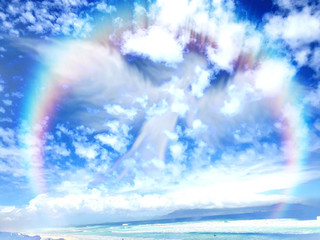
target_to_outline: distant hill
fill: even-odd
[[[212,209],[183,209],[174,211],[166,215],[146,220],[142,220],[119,222],[107,222],[98,224],[94,224],[78,225],[78,227],[84,226],[103,225],[114,225],[116,226],[124,224],[152,224],[159,223],[182,222],[194,221],[209,220],[245,220],[262,219],[285,218],[292,218],[300,220],[316,220],[318,215],[320,217],[320,208],[316,205],[292,204],[287,204],[285,207],[283,212],[279,215],[274,214],[275,210],[278,206],[277,204],[273,205],[254,207],[232,208],[228,208],[220,209],[216,208]]]
[[[320,208],[315,207],[301,204],[287,204],[283,210],[280,214],[274,214],[275,210],[279,205],[274,205],[254,207],[235,208],[219,209],[218,208],[212,209],[184,209],[175,211],[161,217],[160,219],[177,219],[192,218],[196,220],[199,219],[223,219],[227,220],[250,219],[260,219],[283,218],[292,218],[304,220],[313,220],[320,216]]]

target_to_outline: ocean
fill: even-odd
[[[164,222],[151,221],[149,222],[134,222],[111,224],[103,224],[63,228],[48,230],[44,233],[54,236],[66,239],[92,239],[121,239],[119,240],[151,239],[192,240],[190,239],[209,240],[281,240],[287,239],[290,240],[320,240],[320,220],[306,220],[282,219],[270,219],[268,220],[253,220],[219,221],[215,220],[205,221]]]

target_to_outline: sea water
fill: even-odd
[[[281,240],[285,239],[292,240],[320,240],[320,220],[306,221],[302,221],[290,219],[273,219],[269,220],[251,220],[229,221],[196,221],[174,222],[161,223],[153,221],[147,222],[133,222],[114,224],[93,225],[77,227],[73,227],[56,230],[51,233],[60,234],[64,236],[77,236],[83,239],[87,237],[91,239],[106,237],[105,239],[117,237],[121,239],[155,239],[188,240],[194,239],[205,240],[268,240]]]

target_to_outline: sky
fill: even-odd
[[[83,0],[25,1],[19,0],[5,1],[0,2],[0,230],[15,231],[32,228],[156,218],[181,209],[210,208],[235,208],[278,204],[273,216],[280,216],[286,205],[292,203],[305,203],[320,200],[320,84],[320,6],[318,1],[284,0],[177,0],[95,1]]]

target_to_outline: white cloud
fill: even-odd
[[[177,161],[183,161],[185,158],[185,154],[186,146],[185,146],[180,142],[176,142],[178,143],[175,143],[169,146],[170,152],[173,159]]]
[[[5,21],[7,17],[7,15],[5,13],[1,12],[0,13],[0,19],[3,21]]]
[[[309,7],[304,7],[302,11],[291,11],[287,17],[278,16],[278,15],[269,17],[268,22],[265,26],[265,30],[267,34],[274,38],[280,38],[285,40],[292,48],[296,48],[304,44],[308,44],[314,41],[319,40],[320,32],[320,12],[313,13]]]
[[[303,7],[305,5],[305,1],[297,0],[275,0],[274,3],[275,4],[282,8],[283,9],[290,10],[294,10],[296,6],[297,7]]]
[[[314,122],[314,126],[319,132],[320,130],[320,119],[316,119],[316,121]]]
[[[16,146],[4,146],[0,143],[0,173],[4,174],[8,174],[14,177],[19,177],[26,176],[27,173],[21,161],[22,156],[21,153],[20,149]]]
[[[17,135],[15,131],[11,129],[7,128],[1,128],[0,126],[0,173],[9,174],[14,177],[18,177],[25,176],[26,172],[23,165],[24,164],[21,160],[23,156],[23,150],[20,149],[17,142]]]
[[[129,32],[125,32],[123,36],[124,42],[121,50],[125,54],[133,54],[145,56],[156,62],[178,63],[183,60],[183,46],[175,40],[174,34],[169,32],[161,27],[157,26],[153,26],[146,31],[142,30],[138,30],[138,32],[134,34]]]
[[[256,56],[259,52],[262,44],[263,38],[261,34],[257,32],[254,32],[254,34],[250,33],[253,35],[247,36],[244,39],[244,45],[242,50],[247,54],[251,54],[254,56]]]
[[[99,149],[97,145],[93,144],[86,144],[77,142],[73,142],[73,146],[75,147],[75,153],[79,156],[83,158],[91,160],[97,157],[99,153],[98,150]]]
[[[215,153],[215,149],[209,146],[208,144],[201,140],[200,139],[197,143],[196,147],[192,153],[190,157],[192,165],[192,169],[193,167],[194,171],[198,171],[195,169],[201,169],[207,166],[210,166],[211,164],[211,156]]]
[[[109,128],[112,133],[116,134],[120,134],[124,136],[124,137],[128,137],[128,133],[130,129],[130,127],[128,125],[124,124],[120,124],[120,122],[118,121],[108,121],[105,125]]]
[[[177,133],[175,132],[173,132],[165,131],[165,133],[168,137],[169,139],[173,141],[177,141],[179,137]]]
[[[198,66],[195,69],[196,75],[197,73],[198,78],[195,82],[191,84],[191,94],[194,96],[199,98],[203,96],[204,92],[204,91],[210,84],[209,75],[210,77],[210,72],[202,69]]]
[[[188,104],[186,103],[181,102],[177,101],[174,101],[171,106],[171,111],[179,114],[179,116],[184,117],[189,110],[190,109]]]
[[[133,108],[128,109],[124,109],[121,105],[113,104],[114,105],[109,104],[107,105],[105,105],[104,108],[107,112],[108,113],[112,115],[119,116],[126,116],[128,119],[133,120],[137,113],[137,109]]]
[[[279,12],[267,15],[266,20],[267,22],[264,27],[265,32],[272,39],[278,40],[279,39],[283,40],[291,48],[291,52],[289,52],[297,63],[299,67],[306,65],[314,69],[319,75],[319,69],[318,64],[313,64],[312,58],[310,63],[308,57],[313,51],[310,44],[320,41],[320,15],[319,6],[315,4],[308,5],[301,1],[280,0],[275,2],[280,8]]]
[[[233,97],[229,100],[231,101],[226,101],[225,100],[224,105],[221,109],[221,112],[226,115],[233,116],[237,114],[240,110],[241,104],[239,99],[235,97]]]
[[[316,71],[317,75],[318,78],[320,75],[320,47],[315,48],[312,52],[312,55],[309,65],[310,66]]]
[[[192,128],[189,128],[185,130],[186,135],[191,137],[195,137],[195,138],[202,134],[206,132],[208,128],[209,127],[205,124],[199,119],[195,119],[192,123]]]
[[[14,145],[16,141],[16,135],[14,131],[14,130],[8,128],[6,129],[0,127],[0,138],[4,144],[10,145]]]
[[[68,149],[67,148],[65,143],[61,143],[63,144],[54,144],[46,147],[46,150],[50,150],[55,154],[57,154],[64,157],[70,156],[70,150]]]
[[[14,121],[10,118],[2,118],[1,117],[0,122],[12,122]]]
[[[313,152],[314,152],[318,153],[320,149],[320,138],[316,135],[318,134],[312,133],[311,133],[309,137],[309,141],[313,143],[309,145],[308,150],[308,151]]]
[[[102,12],[109,13],[116,11],[116,8],[115,7],[111,5],[106,5],[108,4],[104,2],[100,2],[96,5],[96,9]]]
[[[314,107],[317,108],[319,108],[320,104],[320,85],[319,83],[317,89],[314,90],[309,93],[308,94],[303,100],[303,102],[309,104]]]
[[[164,99],[157,103],[154,103],[151,107],[147,109],[146,113],[149,118],[156,115],[162,115],[166,112],[168,111],[169,107],[169,106],[166,100]]]
[[[1,28],[3,31],[15,36],[22,34],[30,33],[55,35],[59,34],[70,34],[76,37],[85,37],[92,31],[90,24],[91,18],[84,14],[82,7],[89,5],[86,1],[44,1],[33,2],[29,1],[25,2],[14,1],[12,2],[1,2],[1,9],[7,9],[7,14],[1,14],[0,18],[3,22]]]
[[[70,136],[73,135],[73,132],[63,125],[62,124],[58,124],[56,128],[57,128],[58,131]]]
[[[173,96],[176,101],[180,101],[184,99],[185,98],[185,94],[184,89],[177,87],[179,86],[178,83],[182,81],[181,80],[177,78],[174,78],[171,83],[167,91]]]
[[[255,73],[255,87],[259,90],[266,96],[271,97],[280,94],[285,91],[285,89],[288,85],[292,77],[294,76],[295,72],[294,68],[287,63],[283,61],[279,60],[267,60],[262,62],[258,69]]]
[[[11,95],[12,97],[21,98],[24,96],[21,92],[12,92]]]
[[[306,65],[308,62],[308,56],[309,56],[311,52],[309,48],[303,48],[305,49],[298,50],[295,54],[294,58],[296,62],[297,62],[299,67]]]
[[[127,147],[130,143],[131,137],[129,134],[130,128],[127,124],[122,124],[118,121],[109,121],[104,125],[109,128],[109,133],[101,133],[96,135],[95,138],[99,140],[102,144],[108,145],[121,154],[123,154],[127,151]]]
[[[216,35],[217,47],[213,49],[210,45],[207,49],[208,59],[219,68],[225,70],[229,71],[233,71],[233,61],[237,59],[241,51],[242,46],[242,42],[245,36],[245,25],[234,23],[230,23],[226,22],[226,23],[221,24],[217,30]]]
[[[155,12],[151,12],[155,15],[155,20],[156,24],[163,25],[166,29],[170,29],[172,31],[179,31],[182,26],[187,26],[191,22],[196,25],[194,27],[197,32],[202,30],[206,30],[206,26],[208,18],[208,14],[207,10],[209,6],[208,1],[196,0],[191,1],[183,0],[177,0],[173,2],[166,0],[158,0],[155,4]],[[176,10],[179,9],[179,11]]]
[[[284,172],[275,172],[270,169],[265,169],[266,165],[256,165],[249,168],[245,163],[242,167],[238,165],[230,169],[231,165],[228,167],[215,168],[211,166],[204,170],[193,173],[180,181],[179,185],[175,189],[171,188],[167,189],[160,194],[152,193],[121,192],[112,194],[104,188],[94,188],[89,190],[84,187],[82,191],[67,193],[63,196],[42,194],[31,200],[27,206],[21,208],[13,207],[0,207],[1,230],[20,230],[26,228],[44,226],[62,226],[65,224],[86,224],[99,221],[113,221],[138,219],[144,217],[151,217],[163,215],[178,209],[208,208],[239,207],[266,205],[274,204],[283,200],[291,202],[296,200],[284,195],[264,195],[259,192],[275,189],[290,188],[297,177],[303,181],[307,181],[316,177],[319,177],[319,173],[309,172],[309,176],[303,179],[299,176]],[[66,189],[74,190],[77,186],[70,182],[63,187]],[[244,163],[249,159],[245,154],[240,156]],[[160,188],[164,187],[160,181],[153,188]],[[230,158],[230,164],[234,163],[234,158]],[[82,173],[82,178],[86,178],[86,183],[89,180]],[[271,170],[271,172],[261,175],[263,170],[264,173]],[[248,153],[251,157],[256,155]]]
[[[189,106],[187,102],[187,98],[185,93],[185,89],[179,87],[180,84],[184,83],[184,79],[180,79],[175,77],[174,76],[171,82],[170,82],[168,87],[164,85],[164,91],[169,93],[171,95],[171,99],[172,99],[170,108],[172,112],[177,113],[178,113],[180,117],[185,117],[186,114],[189,110]]]
[[[147,95],[143,95],[145,96],[135,98],[134,103],[136,103],[141,104],[139,105],[143,108],[147,108],[146,107],[148,103],[148,97]]]
[[[27,24],[28,23],[34,24],[36,20],[37,19],[33,16],[32,12],[24,12],[26,13],[22,13],[23,20],[21,21],[26,20]]]
[[[7,9],[9,13],[13,15],[17,15],[19,12],[19,11],[18,7],[12,6],[14,5],[9,4]]]
[[[190,10],[189,5],[187,0],[179,0],[172,2],[164,0],[159,0],[161,1],[157,1],[157,6],[159,7],[160,11],[158,18],[162,23],[162,24],[167,25],[175,24],[176,26],[174,27],[178,27],[180,25],[184,24],[186,20]],[[179,11],[176,10],[179,9]]]
[[[94,137],[96,138],[104,144],[111,146],[112,148],[118,152],[123,153],[126,151],[126,148],[129,142],[126,138],[123,138],[116,135],[110,134],[99,134]]]
[[[224,104],[220,110],[225,116],[229,116],[232,117],[238,115],[246,106],[248,102],[256,100],[255,97],[256,94],[252,85],[248,83],[244,83],[238,82],[239,83],[232,84],[227,88],[228,98],[227,100],[224,100]],[[249,78],[246,80],[251,80],[251,73],[252,75],[251,71],[248,75],[240,76],[242,75],[236,76],[240,78],[247,77]],[[256,78],[253,80],[257,80]]]
[[[12,101],[8,99],[4,99],[6,100],[2,100],[2,101],[5,105],[10,106],[12,105]]]

